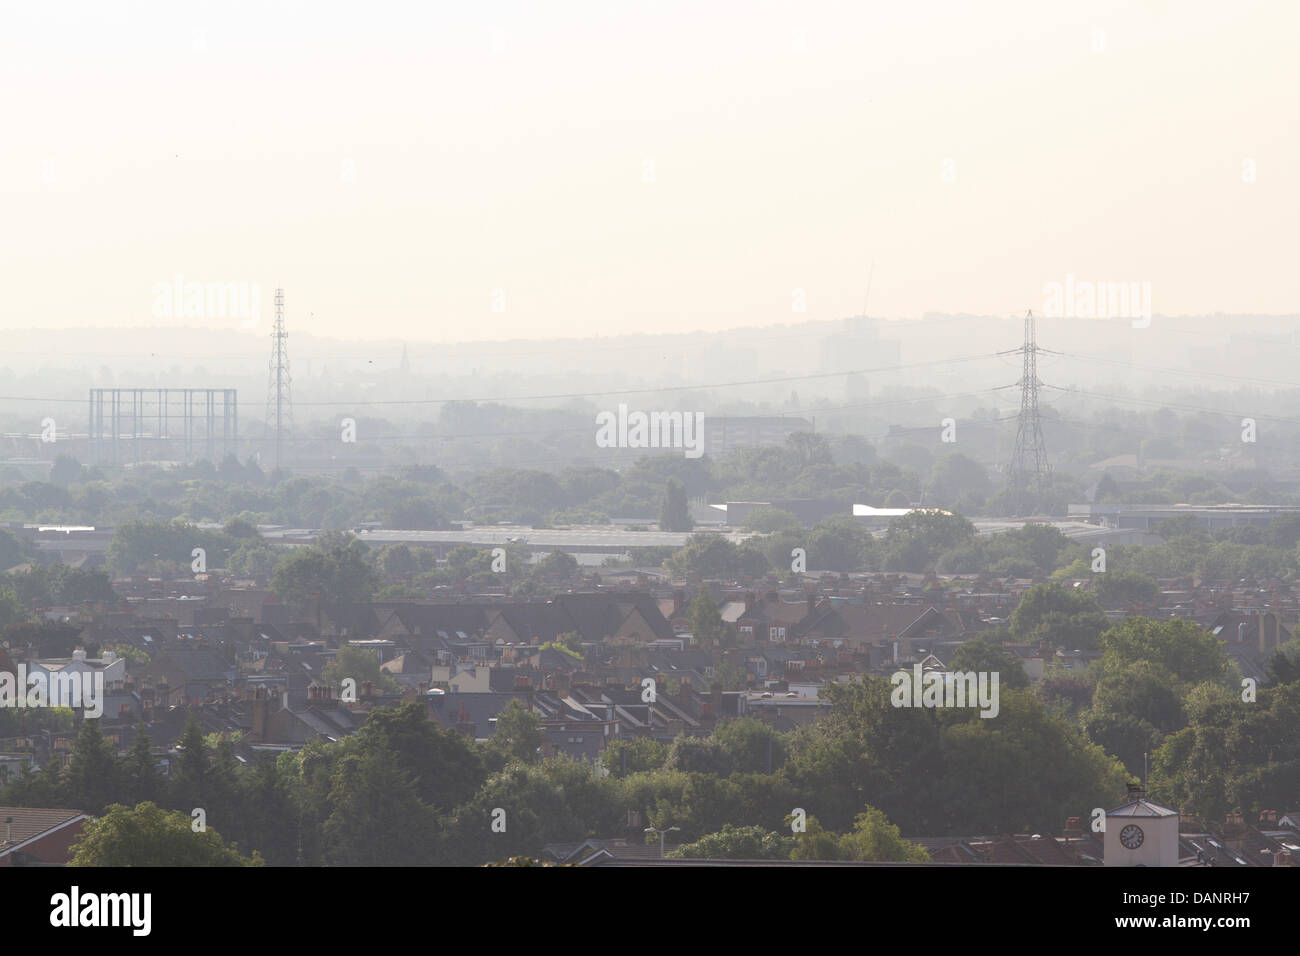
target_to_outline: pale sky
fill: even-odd
[[[1300,162],[1300,4],[1293,2],[1085,2],[499,3],[2,3],[0,17],[0,328],[183,325],[240,328],[240,317],[156,317],[155,288],[160,282],[243,283],[260,291],[261,329],[269,322],[273,287],[285,286],[289,327],[329,337],[444,341],[717,329],[841,317],[861,312],[873,262],[869,313],[892,319],[932,311],[1006,315],[1042,306],[1045,283],[1066,279],[1150,282],[1155,313],[1294,313]]]

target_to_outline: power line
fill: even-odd
[[[398,434],[358,437],[363,443],[390,440],[435,442],[444,440],[531,437],[592,432],[592,425],[550,427],[541,424],[523,431],[422,434]],[[986,395],[1016,387],[1012,384],[965,392],[835,406],[817,406],[796,412],[757,416],[793,420],[828,412],[897,407],[907,405],[932,403]],[[284,442],[319,442],[332,440],[330,435],[323,433],[316,436],[285,436]],[[705,416],[705,420],[741,418],[756,416],[722,414]],[[927,425],[918,427],[928,429],[935,426]],[[1007,421],[1013,419],[997,419],[996,421]]]
[[[1238,376],[1230,374],[1151,366],[1088,355],[1083,353],[1059,352],[1058,355],[1082,361],[1152,372],[1192,376],[1198,378],[1216,378],[1225,380],[1276,385],[1300,389],[1300,382],[1291,382],[1279,380],[1264,379],[1257,376]]]
[[[991,353],[957,358],[844,371],[816,373],[772,378],[685,385],[654,386],[639,388],[605,390],[586,392],[470,398],[387,400],[351,400],[304,402],[299,405],[330,406],[427,405],[448,404],[460,402],[489,403],[586,398],[599,398],[625,395],[688,391],[703,391],[712,389],[783,383],[841,377],[983,360],[994,357]]]
[[[355,399],[306,402],[296,402],[296,406],[336,407],[434,405],[458,403],[499,403],[524,401],[606,397],[623,395],[686,391],[702,391],[713,389],[845,377],[855,375],[897,371],[985,360],[996,357],[993,353],[983,354],[879,367],[758,379],[685,385],[670,385],[569,393],[483,397],[461,397],[457,398],[373,400]],[[85,398],[57,398],[34,396],[0,396],[0,401],[84,403]]]
[[[1243,418],[1247,417],[1300,426],[1300,419],[1296,419],[1256,412],[1247,415],[1240,412],[1154,399],[1148,399],[1099,393],[1073,387],[1045,385],[1047,387],[1068,394],[1080,395],[1122,403],[1130,403],[1184,411],[1192,411],[1219,416]]]
[[[1029,486],[1031,482],[1039,496],[1044,491],[1050,471],[1043,435],[1039,405],[1039,389],[1043,384],[1037,376],[1037,357],[1040,350],[1036,341],[1036,322],[1030,310],[1024,319],[1024,339],[1020,350],[1023,358],[1022,373],[1019,383],[1022,392],[1015,445],[1009,468],[1009,476],[1018,500],[1017,511],[1022,514],[1027,512]]]
[[[275,465],[277,472],[282,468],[282,445],[287,425],[292,426],[292,414],[291,378],[287,346],[287,333],[285,328],[283,288],[277,288],[275,292],[275,319],[272,333],[273,343],[270,363],[266,412],[266,424],[268,432],[272,430],[273,421]]]

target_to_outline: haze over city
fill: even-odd
[[[257,284],[265,319],[276,285],[293,289],[291,327],[320,337],[432,342],[703,331],[868,313],[892,319],[935,313],[1018,315],[1043,303],[1045,283],[1066,280],[1150,282],[1153,310],[1165,315],[1290,313],[1300,129],[1292,120],[1300,69],[1291,49],[1300,9],[1284,2],[1102,2],[1076,8],[1024,1],[989,6],[942,4],[569,4],[355,8],[333,3],[108,6],[89,2],[8,7],[0,40],[0,118],[7,142],[0,163],[1,328],[241,326],[239,318],[154,315],[155,286],[174,281]]]
[[[1096,930],[1295,928],[1273,880],[1300,861],[1300,311],[1295,278],[1300,181],[1300,5],[1290,0],[794,2],[171,2],[0,3],[0,873],[0,910],[25,932],[90,927],[184,944],[215,931],[280,947],[371,945],[415,925],[423,945],[486,950],[482,920],[453,919],[436,868],[529,867],[547,895],[487,891],[527,945],[557,937],[650,946],[688,935],[698,949],[822,941],[824,925],[916,925],[934,943],[1065,938]],[[639,869],[658,899],[695,903],[686,869],[728,870],[701,921],[665,919],[620,872],[594,907],[556,868]],[[744,884],[756,869],[802,872],[797,888]],[[428,918],[406,914],[416,878]]]

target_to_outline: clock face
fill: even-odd
[[[1142,829],[1137,825],[1131,824],[1125,826],[1120,832],[1119,838],[1122,845],[1131,850],[1135,850],[1141,846],[1144,840],[1144,834]]]

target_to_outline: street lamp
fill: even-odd
[[[659,829],[651,826],[644,828],[644,832],[649,833],[658,833],[660,839],[661,859],[665,859],[665,834],[669,832],[675,832],[680,830],[680,827],[673,826],[666,829]]]

